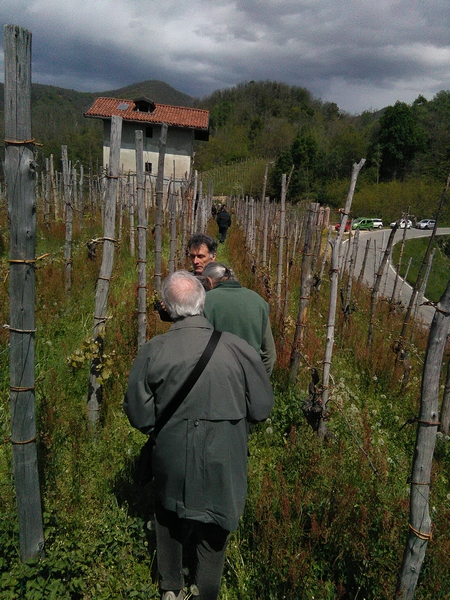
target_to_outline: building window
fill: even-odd
[[[148,173],[152,173],[152,163],[148,162],[146,162],[145,165],[145,172]]]
[[[153,127],[149,126],[147,126],[145,132],[146,138],[152,138],[153,136]]]

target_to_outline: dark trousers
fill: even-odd
[[[223,227],[219,226],[219,236],[220,242],[225,242],[227,234],[228,228],[229,227]]]
[[[194,520],[180,519],[174,512],[166,510],[159,502],[155,509],[155,518],[157,545],[157,562],[160,579],[160,586],[162,590],[181,590],[184,586],[184,578],[182,570],[183,547],[190,536],[194,537],[196,549],[197,564],[195,581],[200,594],[195,600],[214,600],[218,598],[229,533],[216,524],[199,522]]]

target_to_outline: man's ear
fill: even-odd
[[[207,278],[210,284],[212,290],[215,286],[215,283],[214,283],[213,279],[207,276],[206,275],[206,280]]]

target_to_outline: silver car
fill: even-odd
[[[415,227],[419,229],[433,229],[435,225],[435,220],[429,219],[423,219],[417,223]]]

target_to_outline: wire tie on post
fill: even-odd
[[[439,421],[435,421],[435,422],[418,419],[417,418],[417,422],[420,423],[427,425],[434,426],[439,426],[440,424],[440,422]]]
[[[28,140],[21,140],[5,139],[5,144],[12,145],[23,145],[34,144],[35,142],[35,138],[32,138]]]
[[[417,537],[422,540],[428,541],[432,539],[432,534],[431,530],[429,534],[421,532],[413,527],[409,522],[409,526],[410,528],[416,536]]]
[[[26,387],[10,386],[10,391],[15,392],[22,392],[33,391],[35,390],[35,386],[31,387]]]
[[[34,437],[24,441],[18,441],[12,440],[10,437],[10,441],[12,445],[25,445],[36,441],[37,437],[35,435]]]
[[[37,259],[10,259],[9,262],[11,264],[35,264],[37,261]]]
[[[3,324],[3,329],[8,329],[6,330],[12,331],[18,333],[23,333],[25,334],[34,333],[38,330],[37,329],[33,329],[27,330],[15,328],[7,324]]]

